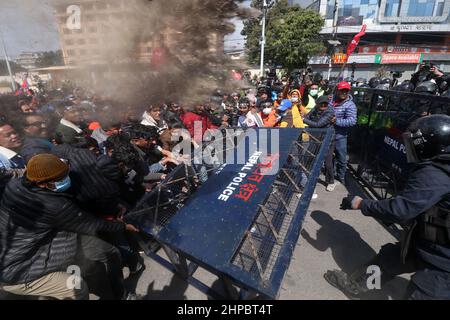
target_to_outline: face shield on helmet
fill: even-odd
[[[403,139],[406,151],[407,161],[409,163],[419,163],[426,160],[421,157],[421,150],[425,149],[425,145],[428,141],[425,138],[420,129],[417,129],[415,132],[408,131],[402,134]]]

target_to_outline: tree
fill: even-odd
[[[9,61],[11,68],[12,73],[14,74],[18,72],[22,72],[27,70],[24,68],[12,61]],[[0,60],[0,76],[5,76],[9,75],[8,68],[7,70],[7,65],[5,60]]]
[[[271,60],[273,64],[283,65],[284,68],[291,69],[305,67],[310,56],[318,53],[324,49],[323,43],[319,35],[319,33],[324,24],[324,19],[315,11],[303,9],[297,6],[289,6],[287,0],[280,0],[272,7],[268,11],[266,23],[266,34],[265,61]],[[247,36],[246,48],[248,53],[248,58],[249,62],[255,64],[259,62],[260,56],[261,21],[262,15],[260,17],[244,21],[244,28],[241,34]],[[261,8],[262,0],[253,0],[252,7]]]
[[[60,50],[56,51],[50,51],[41,53],[38,58],[36,62],[36,64],[38,68],[42,68],[54,66],[60,66],[64,65],[64,61],[62,52],[63,51]]]

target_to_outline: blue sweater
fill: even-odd
[[[331,105],[335,107],[334,108],[336,119],[335,129],[336,135],[336,141],[347,137],[348,133],[350,127],[354,126],[357,122],[357,109],[352,97],[351,96],[346,100],[341,102],[336,105],[334,100]]]

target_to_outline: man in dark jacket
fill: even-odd
[[[380,282],[381,286],[399,274],[416,272],[411,279],[407,294],[409,299],[450,299],[450,129],[450,117],[446,115],[433,115],[418,119],[404,135],[408,161],[415,164],[404,189],[398,196],[380,201],[369,200],[351,196],[344,198],[341,207],[343,209],[360,209],[364,215],[374,217],[389,223],[398,223],[405,226],[405,233],[401,246],[392,244],[385,245],[374,259],[351,274],[347,275],[341,271],[329,271],[324,275],[328,281],[352,297],[359,297],[368,290],[367,281],[371,273],[367,274],[367,266],[378,266],[382,272]],[[402,257],[402,264],[398,259]]]
[[[80,126],[82,121],[80,112],[76,106],[65,106],[60,111],[63,115],[62,119],[56,129],[56,140],[60,143],[76,144],[79,138],[83,136],[83,132]]]
[[[333,118],[335,117],[335,113],[333,107],[329,104],[329,100],[326,95],[317,98],[315,108],[308,113],[303,120],[310,128],[328,128],[333,126]],[[329,150],[325,159],[325,181],[327,184],[326,190],[330,192],[334,190],[335,186],[334,179],[333,156],[334,151],[335,147],[335,143],[334,139],[333,139]]]
[[[51,153],[51,149],[53,148],[53,145],[48,139],[47,123],[42,115],[38,114],[29,114],[24,117],[22,129],[25,137],[23,145],[20,153],[24,159],[26,164],[34,155],[44,153]]]
[[[29,160],[25,179],[13,179],[7,186],[0,207],[0,283],[3,290],[16,294],[53,297],[59,299],[87,299],[87,287],[79,277],[71,287],[66,284],[74,279],[69,270],[87,271],[79,269],[79,256],[85,261],[97,262],[104,266],[111,291],[109,298],[121,299],[124,295],[123,278],[120,254],[117,249],[96,237],[99,232],[115,233],[119,234],[127,231],[138,231],[134,227],[118,221],[110,222],[97,218],[80,209],[68,192],[71,184],[68,165],[53,154],[40,154]]]

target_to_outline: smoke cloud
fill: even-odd
[[[250,11],[238,4],[244,0],[135,0],[126,2],[127,6],[120,11],[121,19],[111,19],[101,23],[105,30],[100,30],[102,39],[95,46],[101,60],[79,61],[80,65],[91,69],[91,78],[95,78],[95,86],[93,90],[123,103],[139,105],[159,103],[163,101],[175,101],[191,103],[204,101],[217,87],[227,91],[235,89],[236,84],[227,80],[226,71],[240,66],[234,65],[223,53],[223,37],[234,31],[234,26],[229,20],[236,17],[245,18],[250,17]],[[106,76],[100,79],[92,76],[93,64],[103,65],[103,72]],[[139,51],[148,47],[153,51],[139,61]],[[86,17],[83,13],[83,1],[78,1],[82,9],[81,24]],[[69,1],[67,5],[77,5],[76,1]],[[162,57],[155,59],[158,55],[155,51],[160,53]],[[58,5],[61,9],[61,1],[57,1]],[[111,1],[95,1],[107,3]],[[152,58],[154,63],[150,65]]]

